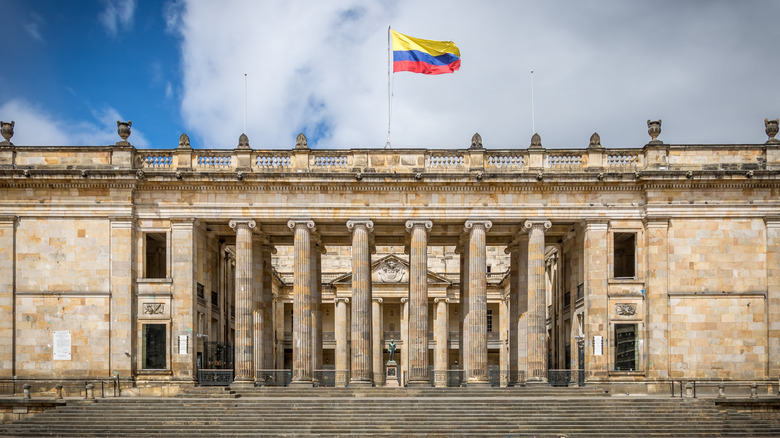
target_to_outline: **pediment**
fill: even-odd
[[[372,280],[373,284],[408,284],[409,280],[409,263],[405,260],[395,255],[391,254],[372,263]],[[448,284],[451,282],[445,278],[430,271],[427,271],[428,284],[440,284],[444,283]],[[350,273],[335,278],[332,282],[334,284],[351,284],[352,274]]]

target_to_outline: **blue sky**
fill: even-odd
[[[385,145],[387,125],[387,26],[418,38],[454,40],[462,52],[462,69],[453,75],[430,76],[400,73],[393,76],[392,143],[394,147],[467,148],[473,132],[480,132],[487,148],[526,148],[535,129],[547,148],[585,147],[592,132],[599,132],[605,147],[640,147],[647,142],[646,119],[663,119],[662,140],[668,143],[764,143],[763,119],[780,117],[780,89],[777,85],[780,2],[762,1],[629,2],[614,0],[568,2],[508,0],[474,1],[307,1],[101,0],[5,0],[1,35],[5,62],[0,72],[0,120],[16,122],[15,145],[102,145],[117,142],[116,119],[133,120],[132,142],[136,147],[173,148],[184,131],[198,148],[234,148],[243,129],[244,72],[248,75],[248,134],[253,148],[292,148],[297,132],[305,132],[311,146],[321,148],[371,148]],[[530,69],[534,70],[535,127],[532,123]]]

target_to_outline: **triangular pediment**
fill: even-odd
[[[375,284],[407,284],[409,281],[409,263],[405,260],[395,255],[391,254],[372,263],[372,282]],[[427,274],[428,284],[450,284],[451,282],[443,277],[428,270]],[[332,282],[334,284],[351,284],[352,274],[349,273],[335,278]]]

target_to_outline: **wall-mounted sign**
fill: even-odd
[[[54,331],[53,336],[53,360],[71,360],[71,331]]]
[[[188,354],[188,339],[189,339],[188,335],[181,335],[178,337],[179,345],[179,354]]]

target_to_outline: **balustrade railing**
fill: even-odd
[[[232,152],[229,151],[226,153],[209,152],[196,155],[194,162],[196,168],[213,169],[218,169],[223,170],[233,168]]]
[[[464,158],[462,154],[454,152],[449,153],[445,152],[446,153],[433,153],[428,156],[426,160],[426,168],[440,168],[444,169],[453,168],[461,168],[464,164]]]
[[[519,170],[523,168],[524,160],[522,153],[518,152],[488,152],[485,162],[485,167],[492,170]]]
[[[621,168],[637,168],[642,166],[640,152],[635,150],[629,151],[622,150],[624,151],[609,151],[606,155],[606,167],[614,169]]]
[[[579,153],[554,153],[546,155],[546,168],[575,168],[583,166],[583,156]]]
[[[316,168],[333,167],[346,167],[348,164],[348,156],[340,154],[338,155],[314,155],[311,165]]]
[[[257,154],[257,155],[253,161],[254,165],[261,171],[267,171],[286,170],[291,167],[291,158],[289,153],[268,153],[262,152]]]
[[[141,162],[142,168],[169,168],[173,166],[173,158],[171,152],[165,152],[139,151],[141,158]]]

